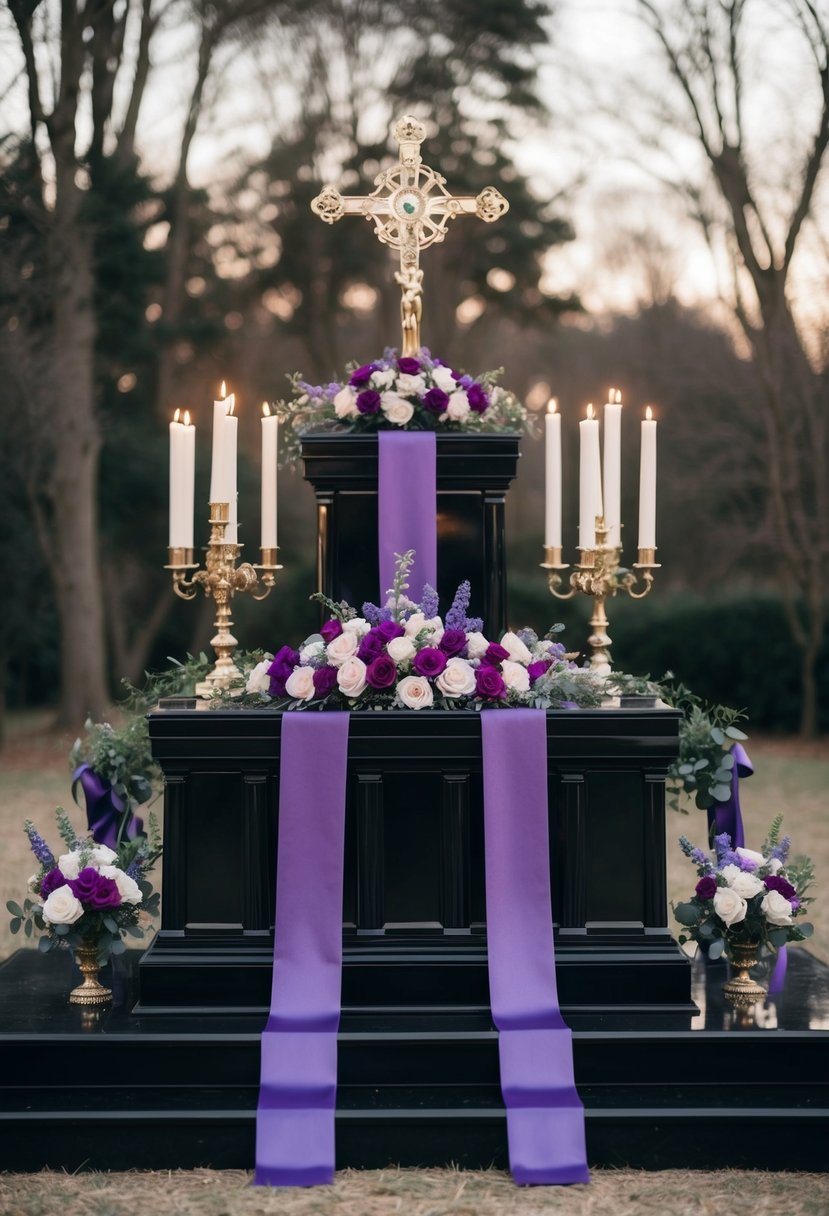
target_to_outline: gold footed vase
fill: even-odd
[[[83,976],[83,982],[71,991],[68,998],[70,1003],[86,1007],[102,1006],[112,1001],[112,992],[101,984],[98,978],[100,970],[97,945],[85,945],[75,949],[74,954],[76,962]]]
[[[757,964],[760,943],[749,943],[739,944],[735,943],[729,946],[729,951],[732,974],[722,987],[726,1000],[734,1006],[740,1019],[750,1018],[750,1013],[754,1004],[767,996],[766,990],[749,975],[750,969]]]

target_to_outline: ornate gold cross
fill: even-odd
[[[451,195],[442,176],[421,162],[420,147],[426,137],[425,127],[412,116],[404,116],[394,127],[393,136],[400,146],[399,162],[375,178],[375,189],[369,196],[342,196],[333,186],[326,186],[311,204],[312,209],[324,222],[332,224],[347,214],[362,216],[373,223],[378,240],[400,251],[400,269],[394,276],[401,288],[402,354],[411,356],[419,349],[423,274],[419,264],[420,251],[444,239],[449,221],[462,214],[474,214],[487,223],[494,222],[508,210],[508,203],[496,188],[487,186],[477,197]]]

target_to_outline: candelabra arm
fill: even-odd
[[[631,599],[644,599],[651,591],[654,579],[653,571],[662,567],[655,560],[656,548],[639,548],[639,561],[633,565],[633,572],[629,572],[622,581],[625,590]],[[635,590],[640,578],[644,585],[641,590]]]
[[[277,561],[278,547],[261,547],[261,562],[253,567],[258,577],[258,586],[262,588],[260,593],[251,592],[253,598],[258,601],[266,599],[275,584],[275,573],[283,568]]]
[[[187,601],[194,599],[197,594],[198,584],[203,573],[193,558],[193,548],[188,548],[170,546],[168,550],[168,562],[165,568],[171,570],[174,594]],[[187,574],[188,569],[197,572],[188,579]]]
[[[561,561],[561,547],[544,545],[545,560],[540,564],[541,568],[547,571],[547,583],[549,592],[556,598],[560,600],[569,600],[577,594],[577,589],[572,580],[574,576],[570,575],[570,589],[566,592],[558,591],[564,581],[564,576],[562,572],[569,569],[569,565]]]

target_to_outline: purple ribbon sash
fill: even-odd
[[[128,815],[121,837],[131,840],[143,833],[143,821],[127,810],[127,802],[114,792],[110,784],[86,763],[76,767],[72,777],[72,794],[77,803],[77,787],[79,783],[84,793],[88,828],[94,841],[113,849],[117,848],[119,830],[124,814]]]
[[[262,1038],[260,1095],[257,1112],[255,1185],[304,1186],[333,1182],[335,1165],[335,1114],[337,1067],[337,1038],[341,999],[344,834],[349,713],[306,712],[282,714],[274,963],[270,1014]]]
[[[402,554],[413,548],[416,554],[410,577],[410,587],[417,596],[425,583],[437,587],[437,563],[436,526],[437,510],[436,487],[436,436],[434,432],[392,432],[380,431],[378,437],[378,516],[380,604],[384,604],[388,590],[392,587],[395,570],[395,553]]]
[[[506,1106],[510,1167],[518,1184],[580,1183],[589,1181],[586,1159],[584,1111],[575,1087],[571,1032],[562,1020],[557,996],[550,887],[547,770],[546,716],[542,710],[512,709],[507,712],[487,711],[481,714],[483,753],[486,900],[489,981],[493,1021],[498,1029],[502,1095]]]
[[[741,743],[735,742],[731,750],[731,754],[734,760],[732,771],[730,796],[725,801],[715,803],[708,811],[709,830],[714,825],[716,835],[727,833],[731,840],[732,848],[745,847],[745,836],[739,796],[739,780],[753,775],[754,767]]]

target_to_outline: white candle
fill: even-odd
[[[222,421],[220,444],[221,455],[217,488],[218,497],[215,501],[229,503],[229,520],[225,533],[225,543],[238,543],[237,494],[237,442],[238,420],[235,414],[235,394],[230,394],[225,401],[226,413]]]
[[[641,423],[640,486],[639,509],[639,534],[638,545],[640,549],[654,549],[656,545],[656,423],[652,416],[652,410],[649,405],[646,410],[646,416]]]
[[[598,420],[593,417],[593,407],[591,403],[587,408],[587,417],[580,421],[580,481],[579,512],[579,549],[593,549],[595,545],[595,517],[602,514],[601,469]]]
[[[169,547],[192,549],[194,542],[194,484],[195,462],[195,427],[191,425],[189,412],[185,411],[181,421],[181,411],[177,409],[170,424]]]
[[[262,402],[263,416],[261,420],[262,432],[261,505],[261,548],[277,548],[277,472],[278,420],[276,415],[272,415],[268,403]]]
[[[604,407],[603,494],[604,516],[608,528],[607,543],[614,547],[621,547],[621,392],[611,388],[608,401]]]
[[[545,546],[562,547],[562,465],[561,442],[561,416],[557,411],[557,398],[551,398],[548,404],[545,419]]]
[[[222,441],[224,422],[227,412],[227,400],[226,383],[222,381],[219,399],[213,401],[212,457],[209,502],[223,501],[217,495],[219,487],[219,469],[222,458]]]

